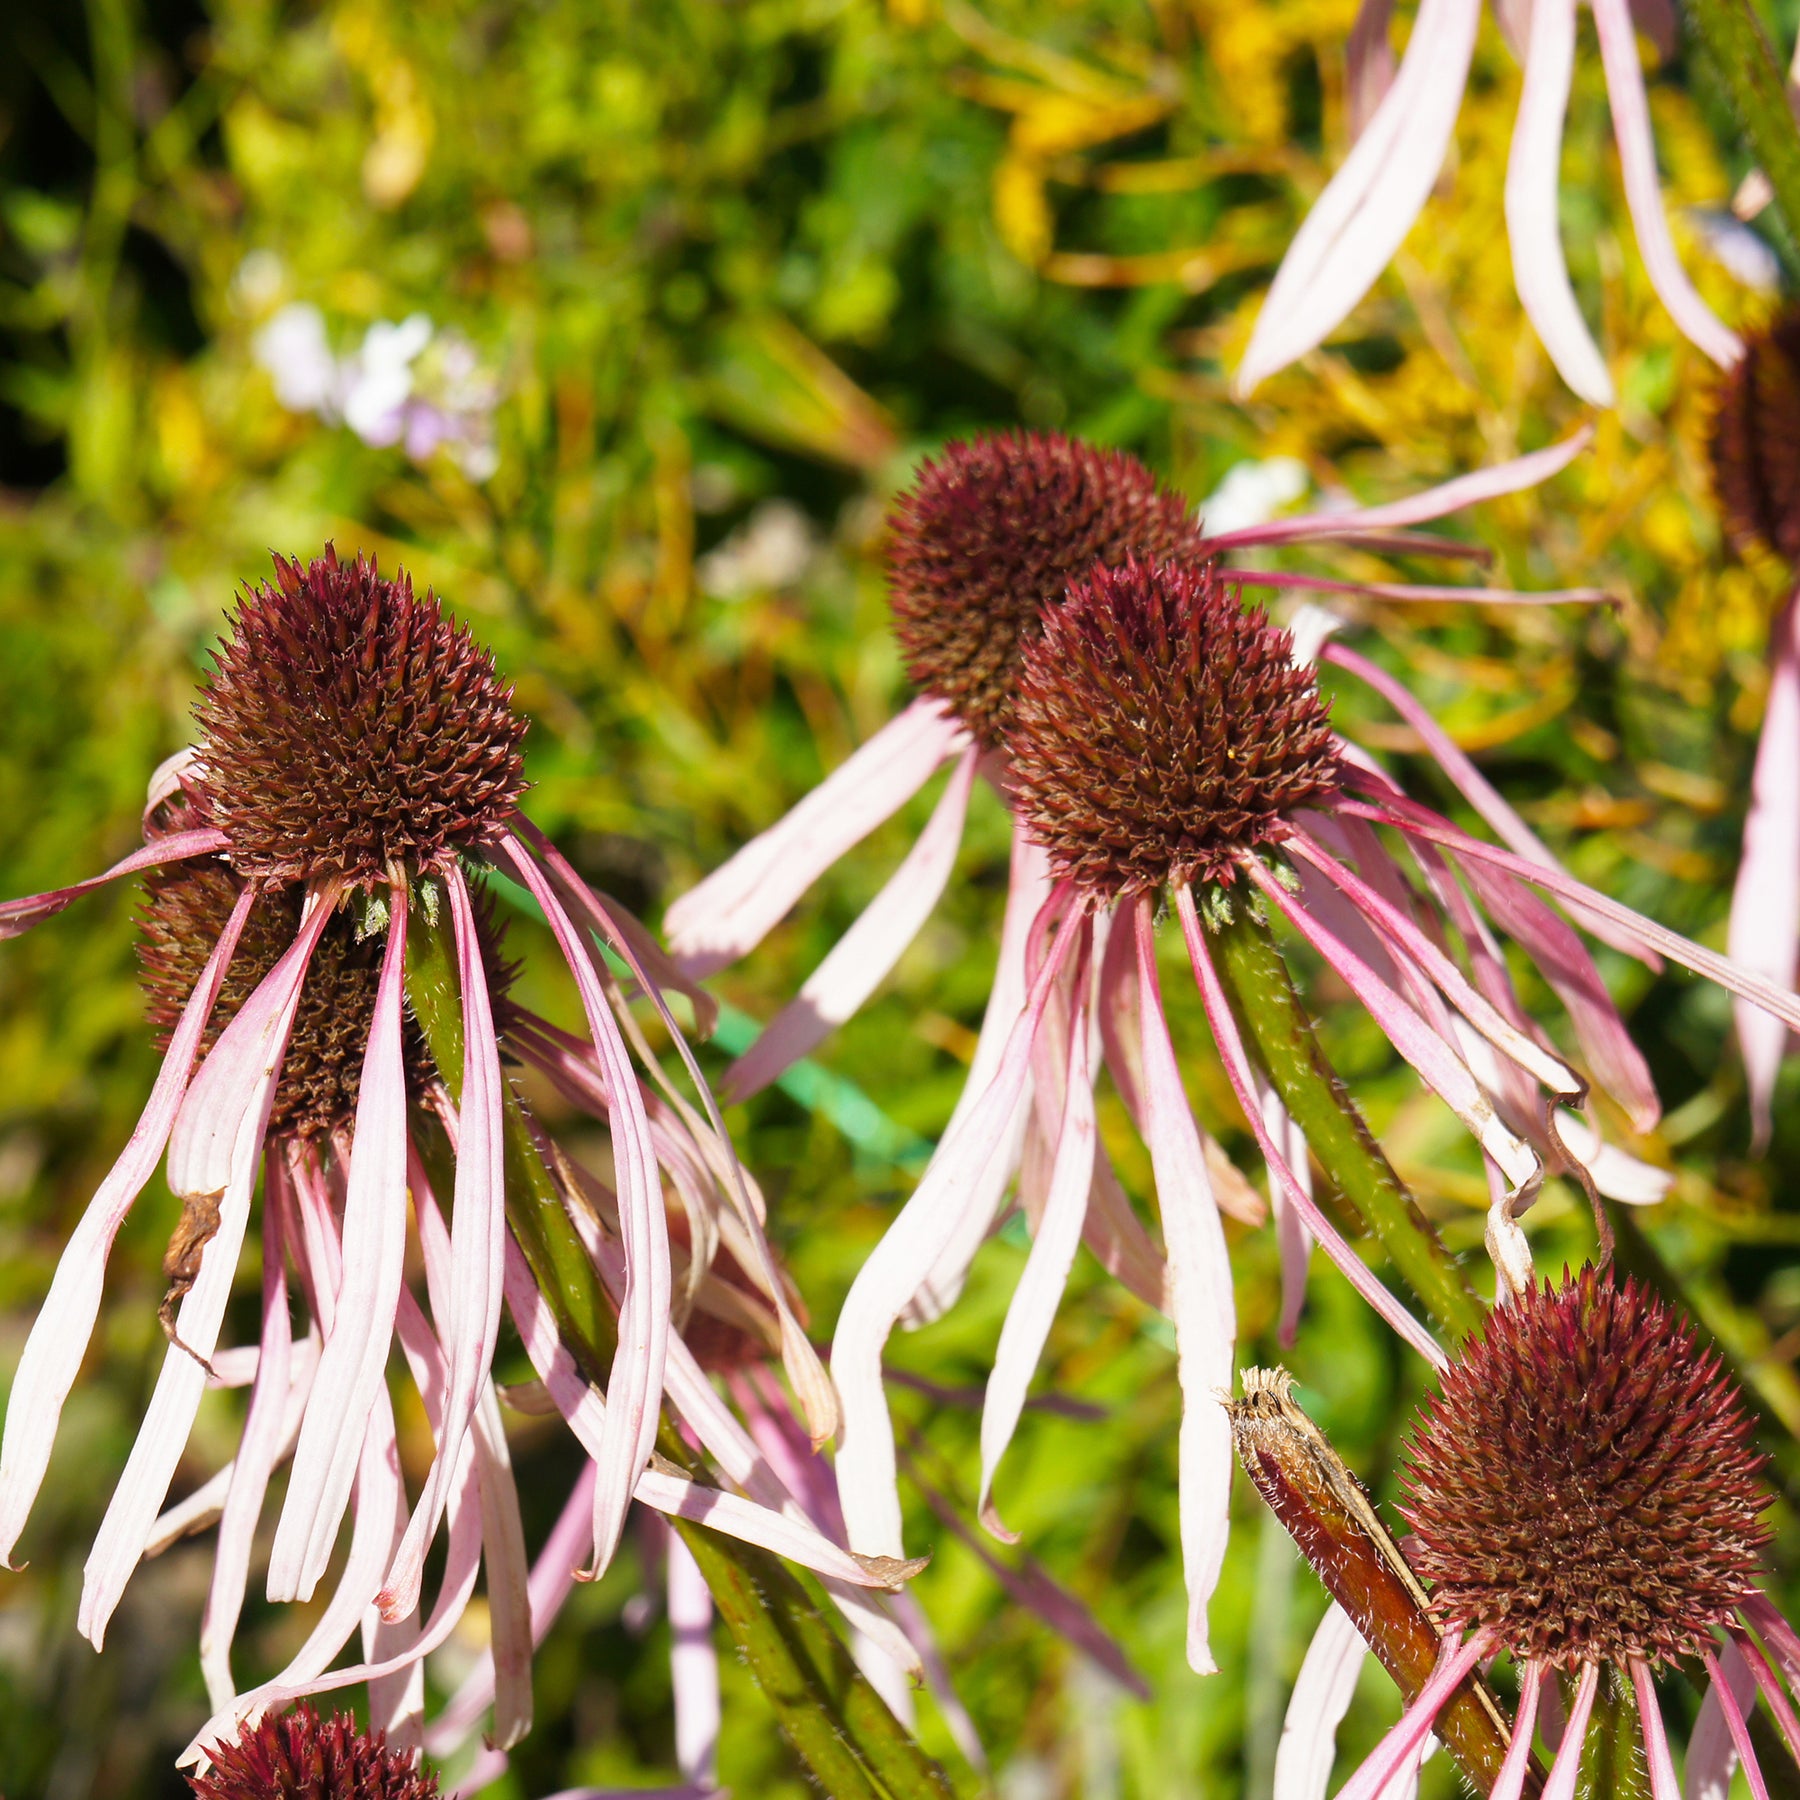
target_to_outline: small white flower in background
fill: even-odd
[[[1776,293],[1781,285],[1780,263],[1768,243],[1731,209],[1695,206],[1687,209],[1687,218],[1712,258],[1744,286],[1758,293]]]
[[[1256,527],[1270,522],[1283,508],[1304,497],[1312,484],[1306,465],[1292,457],[1275,457],[1241,462],[1230,469],[1212,495],[1202,502],[1197,512],[1211,534]]]
[[[316,307],[306,303],[292,303],[279,310],[257,334],[253,342],[254,360],[272,376],[278,400],[290,412],[308,411],[331,417],[339,381],[338,365],[329,348],[323,316]]]
[[[342,365],[346,384],[343,402],[343,421],[367,443],[381,448],[399,442],[406,429],[406,410],[414,390],[413,364],[431,341],[434,327],[428,316],[415,313],[398,325],[380,320],[370,326],[359,350]]]
[[[813,554],[816,533],[803,511],[785,500],[773,500],[761,506],[719,546],[698,561],[697,574],[704,590],[718,599],[737,600],[757,592],[769,592],[789,586],[804,573]]]

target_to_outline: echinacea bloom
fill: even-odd
[[[1709,1682],[1687,1755],[1687,1793],[1724,1792],[1739,1758],[1757,1796],[1768,1793],[1747,1726],[1747,1705],[1759,1691],[1791,1747],[1800,1752],[1800,1727],[1790,1695],[1800,1692],[1800,1637],[1757,1587],[1767,1497],[1743,1399],[1715,1353],[1701,1351],[1691,1325],[1651,1291],[1588,1268],[1558,1288],[1533,1282],[1507,1300],[1446,1370],[1411,1443],[1402,1512],[1412,1530],[1406,1557],[1426,1584],[1442,1635],[1438,1665],[1402,1717],[1340,1791],[1339,1800],[1374,1800],[1416,1758],[1442,1707],[1483,1660],[1504,1651],[1520,1675],[1519,1710],[1491,1800],[1516,1800],[1525,1789],[1539,1725],[1560,1698],[1567,1712],[1544,1791],[1548,1800],[1572,1796],[1603,1674],[1633,1691],[1652,1800],[1678,1800],[1678,1785],[1654,1678],[1657,1668],[1697,1660]],[[1314,1691],[1306,1715],[1289,1714],[1289,1735],[1322,1738],[1315,1754],[1294,1759],[1328,1770],[1331,1734],[1343,1709]]]
[[[1275,276],[1235,381],[1242,394],[1317,345],[1345,318],[1396,253],[1439,177],[1467,81],[1482,9],[1480,0],[1421,0],[1400,66],[1341,167],[1306,217]],[[1577,0],[1551,0],[1523,7],[1495,0],[1495,11],[1524,63],[1524,78],[1506,173],[1505,210],[1516,286],[1523,307],[1557,370],[1577,395],[1599,406],[1614,403],[1614,383],[1573,295],[1557,225],[1562,136],[1576,53]],[[1728,368],[1740,353],[1740,340],[1708,309],[1680,264],[1665,216],[1630,0],[1591,0],[1630,215],[1649,281],[1680,330],[1715,363]],[[1360,65],[1385,53],[1391,0],[1365,0],[1352,44],[1351,91],[1363,80]]]
[[[216,1745],[208,1771],[186,1777],[196,1800],[437,1800],[441,1790],[436,1778],[420,1769],[417,1751],[390,1748],[381,1732],[364,1733],[349,1714],[324,1718],[304,1704],[292,1712],[245,1727],[235,1740]]]
[[[1783,986],[1793,985],[1800,948],[1800,594],[1792,591],[1771,626],[1768,699],[1753,772],[1740,864],[1732,901],[1728,943],[1731,956]],[[1742,549],[1762,548],[1787,562],[1791,579],[1800,579],[1800,314],[1790,310],[1748,339],[1743,360],[1721,383],[1711,447],[1715,486],[1728,531]],[[1785,1026],[1740,1003],[1735,1021],[1746,1070],[1757,1144],[1767,1144],[1776,1075],[1790,1036]]]
[[[0,935],[16,935],[110,878],[153,870],[144,965],[154,1015],[170,1029],[163,1062],[139,1126],[69,1241],[14,1377],[0,1452],[0,1556],[16,1547],[98,1313],[106,1259],[124,1218],[164,1152],[182,1213],[169,1249],[168,1347],[153,1397],[88,1561],[79,1624],[97,1648],[135,1564],[168,1530],[159,1517],[207,1382],[251,1387],[240,1455],[193,1510],[220,1519],[220,1549],[206,1627],[205,1674],[220,1715],[366,1679],[400,1717],[416,1715],[417,1663],[457,1622],[485,1554],[504,1683],[495,1737],[510,1742],[530,1721],[524,1554],[489,1373],[503,1304],[596,1464],[588,1526],[593,1568],[611,1558],[631,1499],[708,1521],[855,1584],[882,1583],[798,1516],[648,1466],[663,1395],[687,1378],[686,1349],[672,1328],[673,1266],[660,1172],[674,1163],[698,1251],[728,1240],[817,1433],[833,1429],[836,1400],[772,1261],[757,1209],[717,1126],[647,1095],[631,1057],[642,1036],[600,951],[616,954],[691,1062],[662,990],[686,985],[636,920],[586,886],[520,812],[524,726],[488,655],[430,594],[328,552],[308,566],[277,559],[275,583],[246,591],[196,709],[201,741],[152,781],[145,846],[93,881],[0,906]],[[606,1195],[620,1340],[604,1401],[578,1377],[504,1222],[506,975],[470,874],[489,864],[513,875],[541,906],[578,986],[591,1038],[582,1041],[606,1101],[617,1187]],[[234,1703],[228,1651],[270,1471],[289,1454],[293,1462],[269,1557],[270,1597],[306,1600],[324,1577],[347,1510],[355,1524],[336,1592],[284,1676]],[[446,913],[457,964],[465,1067],[460,1097],[449,1094],[404,1006],[407,938]],[[430,1417],[436,1453],[411,1507],[400,1479],[385,1371],[396,1334]],[[264,1176],[261,1342],[226,1351],[218,1341],[259,1175]],[[455,1150],[449,1223],[440,1214],[414,1112],[435,1115]],[[448,1559],[431,1614],[419,1621],[424,1557],[447,1521]],[[366,1663],[325,1673],[373,1604],[378,1612]],[[288,1269],[297,1274],[313,1323],[300,1343],[289,1324]],[[409,1198],[425,1275],[425,1305],[407,1285]]]
[[[1269,1168],[1294,1308],[1303,1279],[1307,1237],[1317,1240],[1361,1293],[1431,1362],[1445,1361],[1434,1339],[1389,1295],[1319,1209],[1304,1178],[1304,1144],[1252,1065],[1210,943],[1219,914],[1253,906],[1284,922],[1342,981],[1479,1142],[1498,1183],[1489,1241],[1515,1267],[1523,1244],[1513,1221],[1540,1185],[1540,1148],[1566,1165],[1582,1163],[1554,1115],[1586,1094],[1586,1079],[1544,1046],[1505,977],[1494,931],[1509,934],[1564,999],[1592,1077],[1646,1125],[1657,1116],[1654,1089],[1575,931],[1536,896],[1540,888],[1797,1021],[1800,999],[1632,914],[1552,868],[1467,835],[1352,758],[1331,731],[1312,668],[1295,660],[1290,636],[1243,606],[1227,572],[1212,565],[1127,561],[1076,583],[1024,650],[1005,740],[1017,818],[1046,861],[1046,893],[1027,923],[1025,997],[991,1077],[971,1081],[968,1107],[847,1295],[831,1355],[845,1416],[838,1472],[855,1548],[898,1555],[900,1520],[881,1367],[884,1340],[950,1247],[986,1228],[1027,1135],[1036,1133],[1042,1166],[1020,1177],[1034,1243],[1002,1332],[982,1425],[982,1497],[985,1504],[1083,1232],[1103,1217],[1116,1245],[1132,1230],[1096,1176],[1092,1040],[1151,1150],[1185,1403],[1178,1463],[1192,1661],[1207,1668],[1205,1608],[1224,1553],[1230,1429],[1213,1396],[1230,1385],[1235,1332],[1230,1271],[1206,1145],[1184,1095],[1159,993],[1154,930],[1160,898],[1172,898],[1215,1046]],[[1536,1145],[1509,1126],[1497,1101],[1536,1126]],[[1478,1048],[1495,1070],[1484,1084],[1469,1065]],[[1413,866],[1407,870],[1374,827],[1387,828]],[[1468,971],[1449,953],[1450,929],[1462,940]]]

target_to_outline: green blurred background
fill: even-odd
[[[1513,299],[1499,198],[1519,71],[1486,22],[1451,164],[1398,261],[1331,344],[1238,407],[1225,387],[1276,259],[1344,146],[1342,50],[1353,0],[708,0],[477,0],[429,5],[93,0],[0,19],[0,893],[58,886],[131,847],[148,770],[186,740],[193,687],[236,587],[282,553],[363,548],[431,583],[492,644],[532,718],[530,809],[589,877],[648,916],[779,813],[904,702],[880,582],[883,507],[920,454],[973,427],[1026,423],[1132,447],[1198,502],[1240,465],[1286,457],[1313,492],[1383,497],[1550,440],[1578,422]],[[1587,613],[1366,607],[1358,643],[1397,667],[1584,877],[1710,943],[1720,943],[1781,575],[1724,553],[1704,472],[1709,370],[1654,305],[1628,231],[1592,38],[1584,35],[1565,160],[1564,230],[1575,280],[1624,396],[1587,457],[1549,487],[1460,520],[1510,585],[1601,582],[1620,604]],[[1097,1416],[1027,1415],[999,1492],[1028,1545],[1116,1634],[1153,1695],[1136,1701],[1019,1611],[909,1490],[909,1536],[938,1555],[917,1586],[1010,1798],[1266,1796],[1286,1694],[1324,1597],[1246,1487],[1213,1623],[1222,1676],[1186,1671],[1175,1529],[1172,1337],[1084,1258],[1039,1379]],[[194,1643],[211,1551],[202,1537],[142,1568],[98,1658],[73,1631],[81,1565],[160,1359],[158,1264],[176,1209],[157,1179],[119,1241],[104,1315],[15,1575],[0,1573],[0,1790],[12,1800],[180,1795],[170,1760],[205,1714]],[[1004,819],[979,798],[952,893],[878,998],[819,1057],[831,1081],[761,1098],[734,1118],[821,1336],[954,1102],[990,976],[1005,876]],[[1639,1222],[1752,1384],[1784,1482],[1799,1480],[1800,1128],[1786,1081],[1773,1156],[1753,1163],[1723,996],[1610,961],[1670,1110],[1641,1152],[1680,1171],[1673,1197]],[[0,1372],[11,1369],[71,1223],[126,1135],[154,1070],[133,973],[133,895],[92,900],[0,954]],[[627,1606],[646,1579],[637,1549],[576,1598],[538,1661],[540,1724],[498,1794],[674,1779],[665,1626]],[[303,305],[341,358],[377,323],[425,313],[437,334],[420,371],[460,398],[492,443],[414,455],[279,400],[263,333]],[[1293,1365],[1315,1415],[1383,1495],[1421,1372],[1322,1269]],[[1456,1248],[1478,1255],[1484,1186],[1470,1149],[1337,990],[1313,982],[1328,1038],[1393,1153]],[[1652,105],[1676,232],[1708,298],[1734,323],[1768,308],[1709,255],[1704,228],[1745,170],[1703,68],[1679,51],[1652,72]],[[720,993],[766,1019],[890,871],[931,794],[842,865]],[[980,1388],[1024,1249],[1016,1226],[984,1250],[965,1303],[892,1357],[947,1389]],[[728,1661],[722,1778],[743,1797],[805,1791],[744,1673]],[[908,1391],[896,1397],[938,1485],[972,1497],[976,1413]],[[1269,1234],[1232,1227],[1245,1361],[1277,1358]],[[1192,1004],[1175,1004],[1196,1106],[1262,1179]],[[540,1537],[574,1472],[559,1433],[518,1421],[528,1530]],[[252,1587],[238,1664],[265,1676],[305,1633],[305,1610],[267,1608]],[[1451,806],[1404,727],[1349,695],[1340,722]],[[1587,1254],[1591,1229],[1568,1193],[1534,1214],[1542,1267]],[[211,1397],[179,1481],[185,1489],[230,1454],[237,1400]],[[1345,1734],[1346,1755],[1372,1742],[1398,1704],[1372,1671]],[[480,1644],[480,1608],[430,1671],[441,1695]],[[1148,1162],[1110,1109],[1107,1140],[1140,1200]],[[537,974],[533,1003],[572,1023],[574,997]],[[920,1731],[955,1760],[928,1701]]]

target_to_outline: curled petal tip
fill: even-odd
[[[992,1501],[989,1497],[983,1500],[979,1509],[980,1522],[986,1531],[1000,1541],[1010,1545],[1017,1544],[1022,1535],[1005,1524]]]

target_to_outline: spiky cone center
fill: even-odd
[[[345,907],[332,916],[311,955],[271,1110],[268,1131],[275,1138],[315,1138],[353,1124],[385,947],[385,933],[359,934],[357,909]],[[140,919],[139,965],[148,1018],[165,1045],[245,886],[221,863],[196,861],[149,874]],[[299,928],[304,889],[288,885],[264,888],[252,904],[201,1043],[204,1054],[293,942]],[[504,1037],[507,992],[517,971],[503,956],[501,931],[486,894],[477,895],[476,915],[497,1029]],[[422,1034],[409,1015],[402,1025],[408,1087],[419,1095],[435,1073]]]
[[[1056,434],[1021,433],[985,436],[954,444],[922,466],[914,486],[898,498],[890,518],[889,587],[896,635],[910,677],[921,690],[944,699],[978,740],[997,747],[1008,723],[1021,651],[1064,597],[1069,584],[1096,564],[1117,567],[1129,554],[1168,561],[1201,555],[1201,532],[1180,495],[1160,489],[1152,473],[1128,453],[1101,450]]]
[[[310,1706],[303,1705],[290,1713],[244,1727],[237,1738],[214,1748],[207,1772],[186,1777],[197,1800],[437,1800],[441,1790],[436,1777],[419,1769],[417,1754],[388,1748],[381,1734],[364,1734],[347,1714],[323,1720]]]
[[[1720,380],[1711,446],[1715,489],[1729,533],[1741,549],[1756,545],[1774,550],[1792,564],[1800,564],[1800,310],[1791,309],[1745,340],[1743,357]]]
[[[307,566],[276,557],[276,579],[246,591],[195,711],[202,739],[188,791],[207,822],[228,834],[232,865],[245,877],[294,882],[336,876],[369,888],[386,883],[395,871],[427,871],[499,839],[525,786],[520,747],[526,728],[487,652],[445,613],[434,594],[416,595],[404,570],[388,579],[364,556],[342,565],[330,547]]]
[[[1762,1458],[1749,1447],[1750,1421],[1738,1390],[1714,1353],[1700,1350],[1691,1325],[1649,1290],[1587,1269],[1558,1289],[1542,1285],[1496,1312],[1445,1374],[1410,1447],[1405,1514],[1415,1533],[1414,1567],[1433,1586],[1433,1608],[1444,1620],[1490,1628],[1513,1655],[1558,1665],[1668,1659],[1698,1652],[1750,1593],[1764,1542]]]
[[[1164,564],[1129,558],[1116,571],[1095,565],[1024,651],[1007,747],[1020,814],[1049,854],[1053,870],[1087,893],[1107,898],[1194,880],[1230,880],[1235,861],[1257,846],[1281,841],[1292,809],[1328,801],[1340,784],[1326,708],[1311,672],[1294,664],[1290,634],[1271,626],[1262,610],[1246,610],[1212,564]]]

